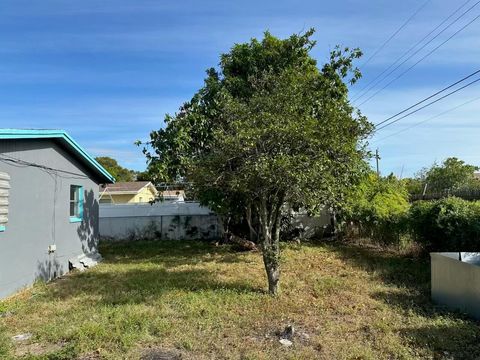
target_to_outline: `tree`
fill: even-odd
[[[351,216],[361,222],[365,220],[368,221],[378,219],[383,219],[405,213],[408,209],[408,193],[404,181],[398,179],[392,174],[386,177],[381,177],[371,171],[353,190],[348,202],[349,212],[351,212]]]
[[[421,179],[424,185],[427,184],[427,188],[428,192],[440,192],[453,191],[467,186],[474,181],[474,171],[480,169],[476,166],[467,164],[463,161],[455,157],[449,157],[441,165],[433,164],[431,168],[423,171],[417,177]]]
[[[152,177],[149,173],[147,169],[146,171],[139,171],[135,172],[135,175],[136,181],[152,181]]]
[[[424,189],[424,185],[425,185],[422,178],[418,177],[413,177],[415,178],[404,178],[403,181],[409,194],[413,195],[414,194],[420,194],[422,193]]]
[[[365,118],[348,103],[346,77],[352,73],[351,84],[361,76],[353,66],[353,61],[361,55],[360,51],[336,48],[332,53],[329,62],[319,69],[309,53],[315,44],[311,39],[313,29],[302,35],[294,35],[282,41],[267,33],[262,41],[253,39],[248,43],[235,45],[230,52],[221,56],[220,71],[209,69],[203,88],[173,116],[166,116],[167,128],[151,133],[151,150],[145,149],[151,170],[163,179],[183,179],[191,183],[200,201],[223,214],[244,214],[257,237],[261,248],[271,294],[277,294],[280,275],[279,261],[280,255],[279,239],[281,212],[285,204],[301,205],[314,213],[324,206],[340,207],[348,188],[354,183],[365,168],[365,149],[361,142],[370,132],[372,128]]]
[[[95,157],[96,161],[100,163],[116,180],[122,182],[128,182],[135,181],[135,172],[126,168],[121,167],[116,160],[110,157]]]

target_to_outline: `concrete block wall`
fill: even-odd
[[[175,240],[217,239],[222,236],[223,228],[218,216],[206,208],[201,206],[197,203],[185,202],[173,203],[139,204],[122,204],[118,205],[100,204],[100,212],[99,231],[102,239],[108,239],[112,241],[119,240],[163,239]]]

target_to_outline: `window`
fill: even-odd
[[[83,186],[71,185],[70,188],[70,222],[81,222],[83,218]]]

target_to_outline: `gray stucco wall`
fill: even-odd
[[[95,251],[98,239],[98,184],[86,168],[73,156],[52,140],[0,140],[0,155],[11,157],[81,175],[48,172],[44,169],[28,166],[21,166],[0,160],[0,171],[10,174],[9,214],[5,232],[0,232],[0,299],[34,283],[36,279],[51,279],[68,271],[68,259],[81,254]],[[70,185],[84,186],[84,214],[82,222],[71,223],[69,213]],[[56,245],[56,251],[49,254],[48,249],[49,245]]]

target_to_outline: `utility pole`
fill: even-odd
[[[424,199],[424,197],[425,197],[428,185],[428,183],[425,183],[425,184],[422,195],[422,199]]]
[[[376,162],[376,166],[377,176],[380,176],[379,163],[379,152],[377,147],[375,154]]]

